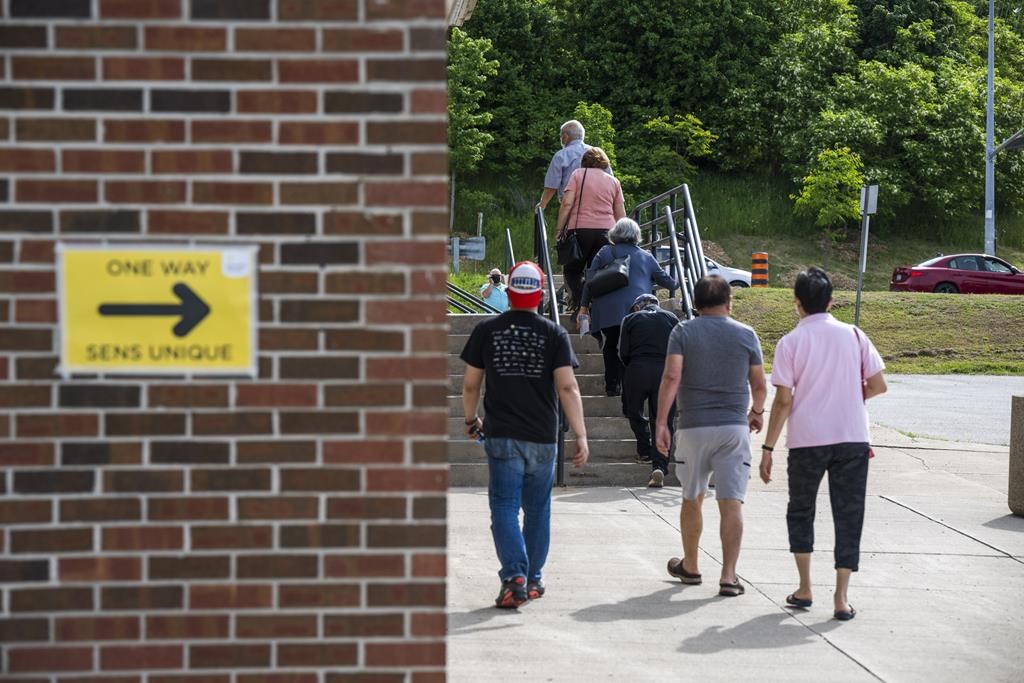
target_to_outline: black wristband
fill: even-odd
[[[772,446],[765,445],[761,445],[761,449],[766,451],[770,453],[772,453],[774,449]]]
[[[757,411],[752,408],[751,408],[750,412],[756,415],[763,415],[765,411],[763,407],[761,411]]]
[[[474,424],[481,419],[479,417],[475,417],[471,420],[464,423],[468,426]]]

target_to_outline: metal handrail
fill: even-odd
[[[534,234],[534,252],[544,273],[549,301],[548,316],[555,324],[560,326],[560,322],[553,277],[553,272],[548,244],[547,231],[543,211],[539,206],[535,208]],[[556,405],[558,409],[558,426],[556,438],[556,486],[565,487],[565,435],[569,427],[556,392]]]
[[[454,296],[460,297],[478,310],[482,310],[483,313],[490,313],[499,314],[503,312],[492,306],[482,299],[468,292],[449,281],[447,284],[447,288],[450,293],[449,300]],[[475,312],[472,310],[462,311],[469,313]]]
[[[473,314],[475,311],[469,307],[461,303],[451,296],[447,296],[447,304],[452,307],[457,309],[460,313],[465,314]]]
[[[510,272],[516,262],[515,259],[510,229],[506,228],[505,232],[506,242],[506,272]]]
[[[676,273],[682,276],[684,272],[684,268],[678,242],[678,237],[676,232],[671,208],[667,206],[663,208],[669,230],[669,237],[671,245],[671,255]],[[684,311],[687,319],[693,319],[694,315],[693,304],[689,287],[680,278],[679,282],[683,304]]]

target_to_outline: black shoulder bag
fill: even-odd
[[[592,298],[597,298],[618,290],[627,286],[629,282],[630,262],[630,254],[619,258],[614,257],[614,245],[612,262],[597,271],[586,283]]]

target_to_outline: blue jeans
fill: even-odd
[[[517,576],[524,576],[530,581],[540,580],[548,552],[550,537],[550,513],[556,444],[544,444],[505,438],[487,438],[484,443],[489,465],[489,497],[492,535],[501,567],[499,576],[503,582]],[[524,511],[524,523],[521,530],[519,523],[519,509]]]

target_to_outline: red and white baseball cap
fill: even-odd
[[[521,261],[514,266],[509,275],[507,291],[511,306],[517,308],[536,308],[540,303],[543,296],[544,275],[540,267],[535,263],[528,261]]]

